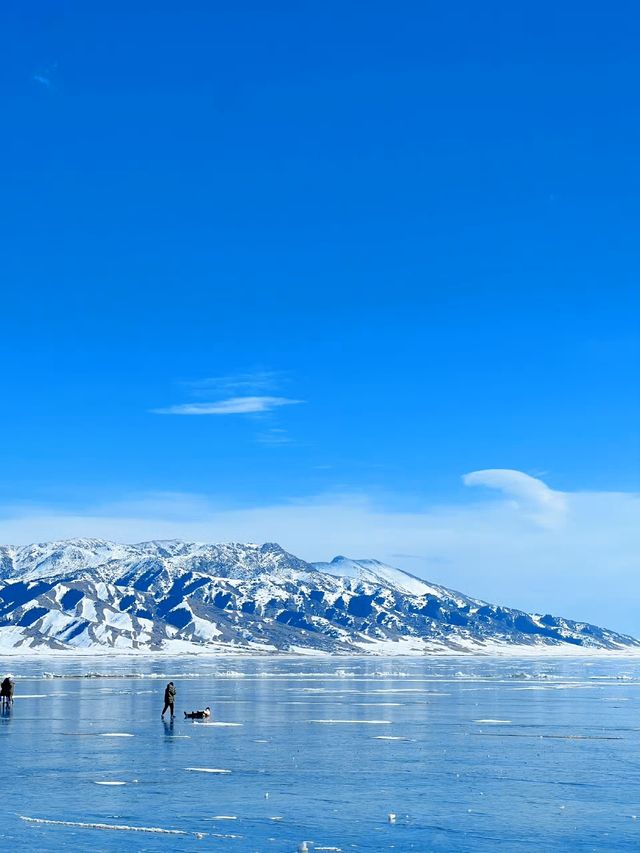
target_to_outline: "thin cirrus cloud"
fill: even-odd
[[[275,446],[287,444],[291,443],[292,440],[286,430],[281,428],[272,428],[256,436],[257,443],[266,445]]]
[[[300,404],[305,401],[283,397],[269,396],[242,396],[212,402],[200,403],[195,402],[177,405],[153,410],[153,414],[168,415],[196,416],[211,415],[239,415],[265,413],[284,406]]]
[[[48,66],[37,70],[32,75],[32,80],[45,88],[50,89],[54,87],[54,75],[57,73],[58,63],[56,62]]]
[[[254,370],[249,372],[237,373],[222,376],[210,377],[183,383],[190,392],[196,396],[226,395],[235,396],[254,394],[263,394],[279,390],[287,381],[287,375],[281,371],[265,370]]]
[[[47,88],[51,88],[52,83],[50,78],[41,73],[34,73],[32,78],[35,82],[39,83]]]

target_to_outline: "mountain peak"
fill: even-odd
[[[236,652],[308,651],[352,654],[373,653],[484,652],[493,649],[640,649],[639,641],[601,628],[547,615],[542,617],[472,599],[374,559],[353,559],[339,554],[328,563],[309,564],[274,543],[198,543],[157,539],[133,545],[84,538],[0,549],[0,650],[24,653],[33,650],[147,650],[177,652],[185,649]]]

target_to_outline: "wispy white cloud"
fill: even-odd
[[[52,88],[54,84],[53,80],[59,64],[56,62],[46,67],[38,70],[32,74],[32,80],[48,89]]]
[[[288,406],[299,405],[305,401],[272,392],[279,390],[285,382],[285,374],[278,371],[260,369],[251,371],[201,379],[182,383],[189,395],[198,399],[188,402],[152,409],[153,414],[187,416],[258,415],[270,417],[272,426],[255,436],[256,442],[266,445],[288,444],[291,440],[285,430],[273,422],[275,417],[269,414]]]
[[[256,440],[258,443],[271,446],[277,446],[291,443],[292,440],[287,431],[287,430],[280,428],[271,428],[257,435]]]
[[[272,392],[281,389],[288,379],[288,375],[281,371],[258,369],[252,371],[248,371],[188,381],[182,384],[193,394],[199,396],[204,395],[209,397],[213,394],[230,395],[258,394]]]
[[[247,396],[245,397],[237,397],[206,403],[187,403],[153,410],[154,414],[169,415],[238,415],[260,413],[265,413],[284,406],[299,404],[305,401],[282,397],[266,396]]]
[[[483,486],[500,491],[513,500],[515,506],[525,512],[535,521],[544,526],[555,526],[562,523],[566,515],[567,505],[564,494],[551,489],[541,480],[516,470],[508,469],[486,469],[465,474],[462,480],[467,486]]]
[[[24,543],[77,536],[95,536],[130,542],[159,538],[176,538],[199,541],[279,541],[282,546],[308,560],[327,560],[338,554],[382,559],[437,582],[494,602],[591,621],[640,635],[638,557],[640,550],[640,496],[633,493],[597,492],[562,492],[565,507],[562,525],[541,524],[523,498],[483,496],[472,504],[433,504],[414,511],[391,509],[359,494],[328,494],[241,508],[204,496],[176,494],[142,495],[117,504],[88,508],[81,513],[45,507],[0,509],[0,542]]]
[[[52,81],[48,77],[43,74],[39,73],[35,73],[32,79],[48,88],[52,87]]]

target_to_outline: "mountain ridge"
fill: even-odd
[[[128,545],[90,537],[17,546],[0,546],[0,653],[63,652],[162,652],[391,654],[533,651],[640,651],[640,640],[604,628],[547,614],[535,614],[488,603],[422,579],[376,560],[338,557],[329,562],[309,563],[289,553],[276,543],[192,543],[179,540],[155,540]]]

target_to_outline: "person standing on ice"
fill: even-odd
[[[2,682],[0,686],[0,694],[1,704],[4,706],[8,706],[13,703],[14,683],[11,675],[8,675]]]
[[[176,689],[172,681],[170,681],[165,688],[164,699],[164,707],[161,716],[164,719],[164,715],[169,708],[172,720],[174,717],[174,707],[175,703]]]

